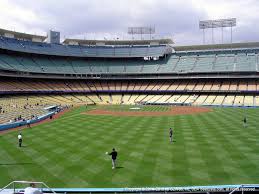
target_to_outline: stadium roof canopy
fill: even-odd
[[[167,45],[172,44],[174,43],[172,39],[161,39],[143,40],[93,40],[75,39],[65,39],[63,42],[63,44],[72,45],[91,45],[95,46],[96,45],[101,46],[110,45],[108,46],[114,45],[114,46],[133,45]]]
[[[185,52],[192,51],[209,50],[213,50],[230,49],[244,49],[249,48],[247,49],[255,48],[259,48],[259,42],[245,42],[247,43],[243,43],[221,44],[217,44],[199,45],[195,45],[181,46],[177,46],[173,47],[176,52],[183,51],[187,51]]]
[[[38,42],[42,42],[48,37],[46,36],[36,35],[30,34],[19,32],[17,32],[9,30],[4,29],[0,29],[0,35],[3,36],[11,38],[21,39],[24,40],[28,40]]]

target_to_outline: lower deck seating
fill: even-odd
[[[254,96],[244,96],[244,106],[255,106],[254,102],[255,100]]]
[[[234,103],[232,103],[236,106],[243,106],[244,104],[244,96],[240,95],[236,95],[235,98]]]
[[[4,96],[0,97],[0,123],[8,122],[12,120],[16,119],[21,116],[21,118],[27,119],[31,118],[32,115],[37,116],[47,113],[44,107],[55,105],[66,106],[75,105],[98,104],[127,104],[131,105],[143,103],[172,104],[206,105],[223,106],[259,106],[259,95],[234,95],[230,94],[226,95],[204,94],[172,94],[174,95],[166,94],[167,95],[159,94],[153,94],[149,95],[145,94],[125,94],[122,93],[118,94],[71,94],[57,95],[53,94],[49,95],[33,95],[11,96]]]
[[[194,100],[194,105],[202,105],[208,96],[209,95],[199,95],[195,101]]]
[[[230,106],[234,105],[235,96],[233,95],[227,95],[224,100],[223,105]]]
[[[203,103],[203,105],[211,105],[214,101],[216,97],[215,95],[209,95]]]
[[[102,94],[103,95],[99,95],[100,99],[102,100],[101,103],[102,104],[111,104],[112,102],[111,103],[111,99],[110,95],[106,95]]]
[[[256,96],[254,100],[254,104],[255,106],[259,106],[259,96]]]
[[[218,106],[222,105],[223,101],[224,101],[225,95],[217,95],[213,102],[212,101],[211,105],[215,105]]]
[[[111,95],[112,103],[113,104],[121,104],[122,102],[121,98],[122,100],[122,95]]]

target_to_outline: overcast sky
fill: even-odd
[[[202,44],[202,31],[200,31],[198,26],[199,20],[230,18],[234,17],[237,18],[237,27],[233,28],[233,42],[255,41],[259,41],[259,0],[0,0],[0,5],[1,9],[0,16],[0,28],[35,34],[40,34],[45,35],[48,29],[59,30],[62,38],[76,38],[99,39],[113,39],[118,37],[121,39],[129,38],[127,31],[127,26],[155,26],[156,30],[155,37],[171,37],[177,45],[196,44]],[[221,29],[214,30],[214,35],[215,43],[221,43]],[[230,29],[225,28],[223,39],[225,43],[230,42]],[[212,42],[212,34],[211,30],[207,30],[205,34],[207,44]],[[135,38],[141,38],[136,36]]]

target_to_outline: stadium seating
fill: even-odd
[[[216,96],[214,95],[209,95],[205,100],[203,103],[203,105],[211,105],[215,100]]]
[[[237,56],[237,62],[235,67],[235,71],[256,71],[256,64],[257,66],[256,60],[257,56],[253,53],[247,54],[243,53],[239,53]]]
[[[134,95],[132,94],[128,99],[128,101],[126,101],[126,104],[134,104],[137,102],[135,100],[140,96],[138,95]]]
[[[53,105],[67,106],[74,105],[101,104],[129,104],[129,105],[146,103],[157,104],[185,104],[213,106],[237,106],[241,107],[245,106],[249,107],[254,106],[259,106],[259,95],[230,95],[232,94],[224,95],[207,95],[203,94],[199,95],[193,94],[183,94],[165,95],[161,94],[151,95],[140,94],[142,95],[134,94],[110,94],[112,95],[104,94],[97,95],[91,94],[68,94],[58,95],[52,94],[48,95],[44,94],[45,95],[33,95],[5,96],[0,99],[1,108],[0,117],[0,123],[4,123],[19,117],[20,116],[25,119],[29,119],[32,115],[39,116],[47,113],[48,112],[42,108]]]
[[[9,91],[31,92],[34,91],[51,92],[55,91],[68,92],[90,92],[103,91],[107,92],[111,91],[114,92],[139,91],[146,92],[151,91],[155,92],[156,91],[171,91],[184,92],[188,91],[199,92],[201,91],[216,92],[230,91],[235,92],[254,92],[259,91],[258,83],[254,80],[238,81],[210,81],[212,80],[205,81],[191,80],[187,81],[183,80],[159,81],[155,81],[151,80],[128,82],[130,81],[95,81],[73,80],[69,81],[65,80],[56,80],[36,79],[32,81],[28,79],[15,79],[11,78],[7,80],[0,78],[0,92]]]
[[[227,95],[224,100],[223,104],[227,106],[231,106],[234,105],[235,96],[233,95]]]
[[[224,55],[216,55],[216,59],[213,66],[212,65],[212,70],[215,71],[219,72],[222,71],[233,71],[234,67],[234,62],[235,56],[232,54],[228,54]]]
[[[46,113],[44,107],[52,105],[68,106],[73,105],[100,104],[104,105],[115,104],[169,104],[207,106],[259,106],[259,80],[249,76],[258,74],[258,47],[252,50],[242,48],[233,50],[198,51],[174,52],[165,55],[166,46],[82,46],[76,45],[72,46],[55,44],[37,43],[9,38],[0,38],[0,70],[4,76],[0,77],[0,99],[2,110],[0,114],[0,123],[7,122],[16,118],[21,114],[22,118],[28,118],[32,115],[40,115]],[[159,56],[159,60],[143,60],[149,56]],[[59,79],[65,75],[70,75],[69,79]],[[245,80],[241,75],[248,76]],[[224,78],[217,77],[224,74]],[[10,72],[15,73],[8,77]],[[160,79],[161,75],[165,77]]]
[[[244,96],[240,95],[236,95],[234,101],[233,105],[236,106],[244,106]]]
[[[220,106],[221,106],[225,98],[225,96],[223,95],[217,95],[213,102],[212,101],[211,105]]]
[[[259,106],[259,96],[256,96],[254,100],[254,104],[255,106]]]
[[[111,96],[109,95],[105,95],[101,94],[103,95],[99,95],[100,99],[102,100],[101,103],[102,104],[111,104],[112,103]]]
[[[193,72],[208,72],[212,71],[212,67],[213,63],[215,60],[215,55],[200,55],[197,57],[197,61],[195,67],[194,66]]]
[[[140,95],[134,100],[135,104],[139,104],[143,103],[143,100],[149,95]]]
[[[196,99],[193,104],[196,105],[203,105],[204,101],[207,99],[208,95],[199,95]]]
[[[46,98],[39,98],[36,96],[6,96],[1,98],[0,99],[0,123],[4,123],[17,121],[19,120],[26,119],[24,120],[30,119],[33,117],[38,117],[47,113],[48,111],[43,108],[54,104],[55,103],[51,100],[47,100]]]
[[[237,91],[238,87],[238,82],[237,81],[233,81],[230,83],[229,90],[232,91]]]
[[[167,103],[167,100],[172,96],[170,95],[163,95],[155,102],[158,103]]]
[[[111,95],[112,100],[112,104],[121,104],[121,101],[122,95]]]
[[[249,96],[251,95],[247,96],[244,96],[244,106],[252,106],[250,107],[255,106],[254,101],[254,96]]]
[[[167,59],[161,59],[157,61],[150,60],[145,62],[143,59],[109,59],[87,58],[69,58],[50,56],[45,57],[36,55],[32,57],[28,55],[20,54],[10,54],[0,53],[0,69],[24,72],[62,74],[117,74],[132,73],[139,74],[143,73],[147,74],[162,73],[181,73],[222,72],[257,72],[257,54],[253,53],[244,53],[232,54],[219,53],[203,55],[199,53],[195,55],[187,55],[179,56],[179,54],[172,54],[167,57]]]
[[[203,90],[208,91],[210,91],[212,87],[213,83],[212,81],[210,82],[211,81],[207,82],[204,84]],[[191,83],[192,83],[192,82],[191,81]]]
[[[196,60],[196,56],[182,56],[184,57],[180,57],[179,60],[179,61],[174,69],[174,71],[181,72],[185,72],[192,71],[196,62],[197,58]]]
[[[194,95],[189,95],[189,96],[185,101],[186,104],[194,104],[194,103],[198,97],[198,95],[192,94]]]
[[[229,90],[230,86],[230,82],[226,81],[227,82],[223,82],[221,85],[221,86],[220,90],[227,91]]]
[[[138,57],[153,56],[157,57],[159,56],[163,56],[168,48],[166,45],[160,45],[138,46],[79,46],[75,45],[71,46],[69,45],[55,44],[43,43],[21,40],[0,36],[0,48],[9,50],[29,53],[40,54],[50,55],[63,56],[88,57]]]

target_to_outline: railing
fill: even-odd
[[[23,120],[19,121],[10,123],[6,123],[0,124],[0,131],[6,130],[11,128],[20,127],[26,125],[27,125],[27,120]],[[42,115],[37,118],[29,120],[30,122],[30,124],[36,123],[46,119],[55,114],[55,112],[49,112],[49,113]]]
[[[161,193],[169,193],[167,192],[174,193],[206,193],[206,194],[211,192],[214,193],[216,192],[232,194],[234,193],[241,192],[242,194],[247,193],[255,192],[255,193],[259,191],[259,184],[252,184],[230,185],[223,185],[201,186],[185,186],[179,187],[181,186],[171,187],[154,187],[132,188],[49,188],[45,183],[41,182],[18,181],[13,181],[2,189],[0,190],[0,194],[4,194],[4,189],[8,194],[13,193],[23,193],[25,189],[17,189],[16,186],[18,184],[27,184],[31,183],[40,184],[43,186],[39,189],[44,193],[65,193],[63,194],[72,193],[112,193],[116,194],[117,193],[145,193],[149,192],[156,193],[156,192]],[[9,187],[13,187],[9,189]]]
[[[24,191],[24,186],[21,190],[21,188],[16,188],[19,186],[17,185],[21,185],[28,184],[26,185],[33,184],[37,185],[40,187],[36,187],[43,193],[46,193],[44,192],[56,194],[57,193],[46,184],[43,182],[26,181],[13,181],[1,189],[0,190],[0,194],[10,194],[23,193]]]

